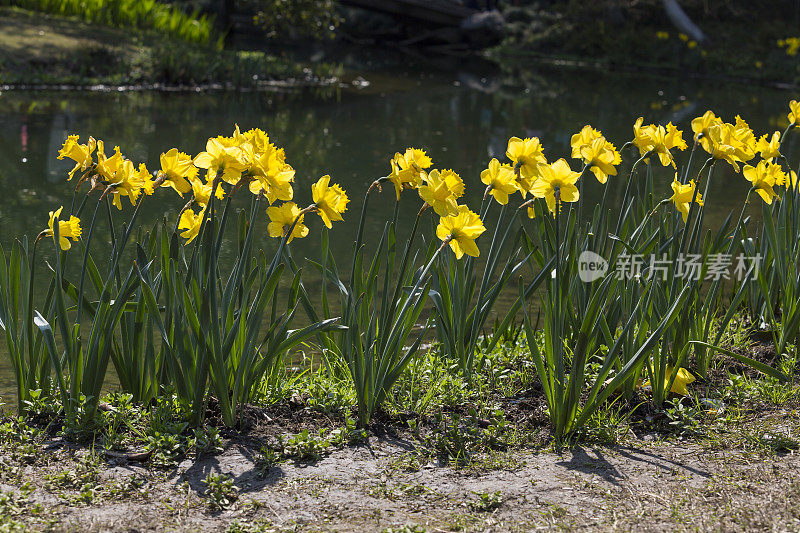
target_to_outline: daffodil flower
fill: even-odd
[[[293,199],[293,190],[292,185],[295,175],[295,170],[285,162],[285,157],[282,149],[277,149],[270,144],[265,151],[255,156],[251,169],[253,180],[249,185],[250,191],[257,195],[263,193],[269,202],[273,203],[277,200],[288,201]]]
[[[764,160],[770,162],[774,159],[780,156],[780,148],[781,132],[776,130],[768,140],[767,134],[763,135],[757,142],[756,149]]]
[[[775,186],[775,173],[769,170],[765,161],[760,161],[757,166],[745,165],[742,171],[745,178],[750,181],[755,192],[762,198],[765,203],[770,204],[777,195],[772,188]]]
[[[301,214],[300,208],[293,202],[288,202],[278,206],[274,206],[268,207],[266,211],[270,221],[267,227],[268,233],[271,237],[282,237],[288,232],[295,220],[297,221],[288,239],[287,243],[292,241],[295,237],[300,238],[306,237],[310,230],[303,224],[304,214]]]
[[[246,164],[242,161],[241,152],[235,140],[230,138],[218,137],[208,139],[206,147],[206,151],[200,153],[195,157],[194,162],[195,166],[207,170],[207,180],[211,181],[221,174],[222,179],[228,183],[232,184],[236,184],[239,180],[242,174],[246,169]]]
[[[697,379],[687,370],[683,368],[679,368],[670,390],[671,393],[687,396],[691,395],[686,387]],[[674,368],[673,366],[666,366],[664,378],[663,386],[665,389],[668,384]],[[647,386],[651,385],[649,380],[642,385]]]
[[[65,141],[56,158],[60,160],[66,157],[76,162],[76,165],[70,170],[68,179],[71,180],[75,173],[78,171],[84,172],[90,168],[94,161],[92,155],[97,145],[94,138],[91,136],[86,144],[78,144],[79,135],[69,135]]]
[[[490,188],[490,192],[497,202],[503,205],[508,203],[509,196],[518,190],[518,186],[516,180],[516,176],[513,169],[510,165],[501,164],[495,157],[490,162],[488,168],[481,172],[481,181]]]
[[[617,172],[615,165],[621,164],[621,155],[616,150],[614,146],[603,137],[601,136],[593,140],[591,144],[585,145],[581,148],[581,157],[585,164],[589,166],[589,170],[593,172],[598,181],[602,184],[606,183],[609,175],[616,176]]]
[[[73,215],[67,220],[58,220],[59,244],[60,248],[65,251],[71,249],[71,244],[70,239],[76,241],[80,238],[82,231],[79,218]],[[56,219],[59,218],[64,206],[54,211],[50,211],[49,216],[48,229],[43,232],[44,235],[55,238],[55,233],[54,228]]]
[[[458,214],[441,217],[440,222],[436,230],[436,234],[439,239],[447,243],[455,254],[458,260],[465,254],[475,257],[479,257],[479,250],[475,241],[486,229],[478,215],[470,210],[467,206],[459,206]]]
[[[691,127],[694,133],[694,140],[700,143],[703,149],[710,154],[713,152],[711,139],[709,139],[709,131],[712,126],[720,125],[724,122],[719,118],[710,110],[708,110],[700,117],[694,118],[691,123]]]
[[[703,207],[703,202],[702,195],[698,192],[695,198],[696,185],[693,179],[687,184],[681,184],[676,175],[671,185],[674,194],[669,198],[674,204],[677,210],[681,213],[684,223],[686,223],[692,200],[694,198],[696,204]]]
[[[209,202],[213,184],[205,181],[205,183],[198,179],[191,179],[191,185],[193,193],[193,199],[198,205],[204,208]],[[220,200],[224,198],[225,192],[222,187],[218,186],[216,188],[215,197]]]
[[[330,229],[332,226],[332,221],[339,221],[343,220],[341,215],[346,209],[346,205],[349,201],[345,192],[338,184],[329,185],[330,179],[330,175],[325,175],[312,185],[312,196],[316,210],[326,226]]]
[[[793,100],[789,103],[790,111],[787,117],[791,125],[797,125],[800,120],[800,101]]]
[[[538,181],[534,183],[531,193],[536,197],[545,199],[550,211],[555,213],[556,199],[556,191],[558,191],[560,202],[577,202],[579,198],[579,191],[575,184],[580,177],[580,173],[572,171],[567,162],[562,158],[552,164],[540,166],[540,177]]]
[[[458,174],[451,170],[438,171],[434,169],[422,178],[424,183],[418,188],[418,192],[423,201],[432,207],[437,214],[441,216],[454,215],[458,213],[458,208],[457,199],[463,195],[464,189],[464,185],[463,181]]]
[[[144,186],[144,183],[141,177],[130,160],[125,159],[120,164],[112,179],[108,181],[113,185],[112,193],[113,197],[112,203],[120,210],[122,210],[121,197],[127,195],[132,205],[135,205],[140,193]]]
[[[197,179],[198,169],[194,164],[192,159],[188,154],[178,151],[177,148],[173,148],[168,151],[160,155],[160,161],[161,169],[158,176],[165,178],[162,187],[172,187],[180,196],[192,190],[191,180]]]
[[[114,182],[116,173],[120,170],[125,159],[122,155],[118,146],[114,146],[114,153],[111,157],[107,157],[104,152],[104,144],[102,140],[97,142],[97,161],[96,172],[105,180],[112,183]]]
[[[539,139],[535,137],[521,139],[517,137],[511,137],[508,142],[506,156],[514,163],[514,168],[518,170],[520,175],[528,181],[534,181],[538,177],[539,165],[547,162],[543,153],[543,148]]]
[[[197,214],[191,209],[184,210],[179,221],[178,229],[185,230],[179,235],[187,240],[186,244],[190,243],[198,236],[204,217],[205,209],[203,208]]]
[[[397,153],[390,161],[391,172],[388,177],[394,185],[398,201],[399,200],[402,189],[417,188],[422,184],[424,171],[432,166],[432,161],[424,150],[413,148],[408,148],[403,154]]]
[[[676,168],[673,156],[670,150],[676,148],[683,150],[688,147],[682,137],[682,132],[675,127],[672,123],[668,123],[666,127],[652,124],[642,128],[643,118],[639,117],[634,126],[634,138],[633,142],[639,149],[641,155],[643,156],[649,152],[657,153],[663,166],[671,165]]]
[[[585,125],[578,134],[574,134],[571,138],[571,146],[572,152],[571,157],[577,159],[583,159],[582,153],[581,153],[584,147],[589,146],[597,139],[604,137],[601,132],[589,125]]]

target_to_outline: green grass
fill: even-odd
[[[63,16],[74,16],[86,22],[114,27],[154,30],[165,36],[189,42],[204,44],[213,44],[216,38],[213,18],[200,14],[196,11],[190,14],[185,13],[177,7],[154,0],[1,0],[0,5],[13,6],[32,11],[43,12]]]
[[[0,7],[0,83],[89,86],[98,84],[113,85],[162,85],[173,86],[216,85],[239,87],[259,87],[277,80],[319,84],[339,75],[339,68],[328,65],[307,66],[257,51],[218,50],[212,47],[163,37],[154,31],[145,29],[122,29],[84,22],[73,18],[38,13],[14,7]]]

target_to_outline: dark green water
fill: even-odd
[[[275,143],[285,148],[287,159],[297,171],[296,196],[300,205],[310,202],[310,184],[325,173],[344,186],[352,201],[344,223],[337,224],[331,234],[332,247],[341,264],[348,261],[364,190],[372,180],[389,172],[388,158],[409,146],[425,148],[438,168],[452,168],[461,174],[467,185],[466,202],[477,211],[483,190],[478,175],[492,157],[503,158],[509,136],[539,136],[549,160],[570,156],[569,137],[589,122],[619,147],[632,137],[632,123],[642,114],[646,123],[674,121],[691,143],[689,121],[710,108],[730,122],[737,113],[744,117],[759,136],[784,124],[789,100],[798,95],[779,90],[721,82],[655,78],[636,75],[562,71],[538,71],[527,87],[504,76],[484,76],[455,69],[419,73],[396,69],[389,75],[386,71],[362,74],[371,84],[364,89],[308,90],[269,93],[7,92],[0,94],[0,241],[5,247],[22,234],[34,236],[46,226],[48,211],[71,202],[72,186],[64,180],[71,165],[55,158],[67,133],[104,139],[108,153],[115,144],[134,162],[145,162],[152,171],[158,167],[159,154],[174,146],[193,154],[203,149],[208,136],[229,135],[237,122],[242,130],[257,126],[267,131]],[[740,206],[748,188],[744,179],[719,165],[707,201],[707,218],[712,225]],[[169,190],[163,189],[144,206],[141,221],[148,225],[164,216],[173,224],[183,202]],[[371,201],[366,237],[374,239],[393,210],[393,194],[386,188],[380,199]],[[311,236],[293,243],[294,256],[317,258],[321,223],[314,215],[308,220]],[[0,396],[13,403],[13,378],[5,356],[5,341],[0,341]],[[400,207],[400,226],[410,227],[420,203],[410,193]],[[656,179],[666,198],[670,195],[671,169],[656,166]],[[590,175],[584,190],[587,202],[600,197],[601,187]],[[612,179],[609,199],[620,201],[624,172]],[[786,144],[789,153],[794,153],[798,139],[795,135]],[[263,237],[261,244],[270,248],[275,243]],[[427,239],[432,236],[429,225],[423,225]],[[686,162],[688,150],[677,159]],[[98,239],[108,239],[101,229]]]

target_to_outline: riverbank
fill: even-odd
[[[71,18],[31,12],[15,8],[0,8],[0,83],[10,88],[41,87],[94,88],[98,87],[169,88],[255,88],[283,86],[331,85],[338,80],[340,69],[334,65],[324,64],[305,65],[284,57],[255,51],[218,50],[213,47],[170,40],[150,32],[93,25]]]
[[[646,386],[633,399],[612,398],[563,450],[553,448],[542,390],[530,372],[525,351],[509,339],[489,355],[471,387],[454,374],[436,372],[445,364],[434,353],[416,362],[420,383],[404,377],[386,408],[365,431],[355,428],[352,391],[346,382],[317,365],[302,374],[275,376],[286,385],[247,408],[237,429],[225,429],[214,401],[209,402],[205,426],[189,430],[179,405],[163,396],[150,406],[134,406],[126,395],[106,396],[99,426],[67,426],[45,398],[34,400],[24,421],[7,415],[0,424],[0,521],[5,528],[105,531],[150,530],[250,532],[259,531],[513,531],[537,529],[568,531],[731,531],[791,529],[800,525],[798,496],[800,380],[793,374],[789,383],[780,383],[726,358],[717,359],[708,377],[689,384],[690,397],[675,396],[662,412],[648,408]],[[726,345],[766,363],[777,364],[771,344],[730,336]],[[413,396],[420,390],[433,391],[423,397]]]

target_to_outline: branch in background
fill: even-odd
[[[706,42],[707,38],[702,31],[690,18],[683,10],[680,6],[677,0],[662,0],[664,8],[670,20],[675,27],[682,32],[688,35],[694,40],[700,43]]]

